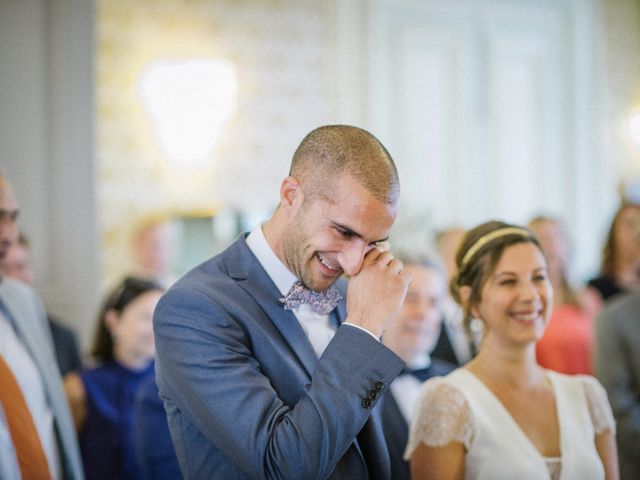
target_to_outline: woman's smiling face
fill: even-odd
[[[524,344],[535,342],[541,338],[553,306],[553,290],[547,274],[547,265],[544,255],[534,243],[517,243],[506,248],[492,273],[482,287],[481,300],[472,309],[473,314],[482,319],[485,325],[485,337],[494,336],[503,341],[516,344]]]

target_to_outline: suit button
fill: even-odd
[[[363,398],[361,404],[363,408],[367,409],[371,408],[372,404],[372,400],[368,397],[364,397],[366,398]]]

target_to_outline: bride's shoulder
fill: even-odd
[[[452,411],[459,410],[467,406],[466,396],[464,392],[463,388],[457,380],[461,373],[459,369],[443,377],[435,377],[428,380],[423,384],[421,394],[421,405],[428,404],[431,409]]]
[[[445,377],[434,377],[423,384],[422,390],[415,417],[411,427],[410,441],[407,450],[407,458],[420,442],[433,447],[445,446],[453,441],[463,443],[467,448],[474,436],[474,425],[469,405],[465,394],[456,381],[455,377],[453,372]]]

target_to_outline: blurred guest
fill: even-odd
[[[626,480],[640,479],[640,458],[639,454],[640,439],[640,289],[613,301],[604,308],[596,320],[595,363],[596,373],[609,395],[617,425],[617,438],[619,449],[621,479]]]
[[[603,302],[619,293],[627,291],[640,282],[640,204],[625,202],[619,207],[614,216],[603,248],[600,273],[598,277],[589,280],[587,290],[591,309],[595,314],[602,306]]]
[[[0,479],[82,479],[83,475],[77,441],[58,369],[55,362],[51,337],[47,324],[43,306],[37,294],[25,284],[0,275]],[[17,200],[8,179],[0,171],[0,268],[12,244],[17,241],[18,233],[15,221],[18,214]]]
[[[132,436],[132,414],[135,395],[142,381],[154,375],[153,359],[154,355],[154,341],[152,327],[152,317],[154,309],[163,291],[160,285],[151,281],[128,276],[108,297],[99,314],[96,333],[91,354],[98,363],[96,367],[67,375],[65,385],[78,431],[81,451],[87,479],[135,479],[139,477]]]
[[[62,376],[70,372],[81,368],[81,359],[77,339],[75,333],[69,328],[63,325],[53,317],[47,313],[47,317],[53,340],[57,362]],[[21,233],[17,242],[12,245],[9,249],[5,258],[1,266],[2,272],[6,277],[10,277],[20,281],[30,286],[34,287],[34,277],[29,252],[29,244],[25,235]]]
[[[465,328],[463,322],[463,315],[459,305],[449,296],[447,287],[447,294],[443,300],[443,320],[437,343],[432,353],[433,357],[439,358],[459,366],[465,364],[472,356],[474,349],[474,345],[468,332]],[[447,276],[447,286],[456,272],[455,253],[465,233],[465,229],[458,227],[451,227],[437,232],[435,239],[436,246],[445,268]]]
[[[436,262],[426,256],[398,254],[397,258],[403,262],[404,270],[412,274],[412,279],[396,322],[385,331],[382,342],[393,350],[406,362],[407,366],[400,376],[393,381],[384,399],[382,415],[384,432],[389,451],[391,463],[391,478],[397,480],[410,478],[409,464],[402,459],[408,436],[408,429],[422,382],[432,377],[445,375],[454,369],[456,365],[430,356],[439,335],[442,319],[442,303],[446,295],[446,283],[445,276]]]
[[[535,345],[542,335],[552,309],[553,293],[547,274],[546,260],[538,242],[531,230],[491,220],[468,231],[456,256],[458,271],[451,288],[455,298],[463,308],[466,321],[478,317],[484,324],[484,332],[477,355],[468,363],[445,377],[429,379],[423,386],[406,453],[411,459],[411,475],[420,479],[567,479],[618,479],[614,421],[605,391],[595,378],[586,375],[572,376],[543,369],[536,361]]]
[[[537,216],[530,221],[529,227],[536,235],[547,259],[548,276],[554,291],[554,301],[552,313],[544,334],[536,346],[538,363],[543,367],[567,374],[590,374],[592,370],[591,365],[591,348],[593,336],[593,319],[582,306],[577,294],[568,280],[567,269],[569,258],[569,243],[564,228],[556,218],[545,216]]]
[[[136,228],[133,236],[132,245],[133,262],[134,262],[133,274],[138,277],[152,280],[167,288],[177,280],[171,269],[174,251],[172,226],[167,219],[162,217],[155,217],[144,221]]]
[[[438,231],[435,236],[435,241],[438,252],[443,262],[447,276],[447,286],[456,273],[457,269],[455,259],[456,253],[464,237],[466,231],[463,227],[452,226]]]
[[[150,376],[142,381],[136,395],[133,413],[133,440],[139,467],[139,480],[173,480],[181,478],[180,469],[170,434],[167,417],[158,390],[154,376]]]

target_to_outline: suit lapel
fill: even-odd
[[[26,301],[13,301],[10,289],[11,285],[2,285],[7,280],[3,280],[0,284],[0,307],[14,327],[17,335],[21,340],[30,354],[33,361],[40,372],[44,390],[50,407],[52,411],[57,433],[62,467],[65,478],[81,478],[80,454],[78,450],[76,435],[72,428],[72,421],[62,386],[53,348],[53,343],[43,307],[37,298],[33,296]],[[19,321],[18,318],[27,318],[29,322]],[[33,325],[32,320],[41,324]]]
[[[256,300],[256,301],[265,312],[271,321],[281,333],[284,339],[289,345],[305,368],[311,377],[318,359],[308,338],[298,320],[292,312],[284,309],[282,304],[277,300],[280,296],[279,292],[261,267],[260,269],[271,283],[270,288],[266,289],[263,283],[257,280],[258,275],[252,276],[239,284]]]
[[[43,339],[39,334],[41,330],[38,328],[26,328],[23,322],[17,321],[18,318],[30,318],[34,317],[34,312],[28,311],[24,311],[24,308],[33,308],[33,305],[23,305],[13,301],[4,288],[0,288],[0,301],[2,309],[14,328],[17,336],[21,340],[41,373],[48,371],[49,365],[43,364],[42,360],[43,358],[42,349],[52,349],[46,342],[53,340],[47,339]],[[35,315],[36,322],[42,320]],[[48,328],[48,325],[43,325],[43,328]],[[46,377],[42,381],[46,381]]]
[[[336,314],[339,327],[346,319],[347,314],[346,309],[346,301],[342,301],[337,304],[336,310]],[[336,286],[345,300],[346,300],[346,288],[342,286],[345,284],[340,279],[336,284]]]
[[[301,325],[293,313],[284,309],[279,299],[281,295],[274,283],[255,257],[246,244],[245,237],[241,236],[235,243],[226,264],[230,274],[247,293],[252,296],[281,334],[299,360],[303,364],[310,378],[315,368],[318,358]]]

